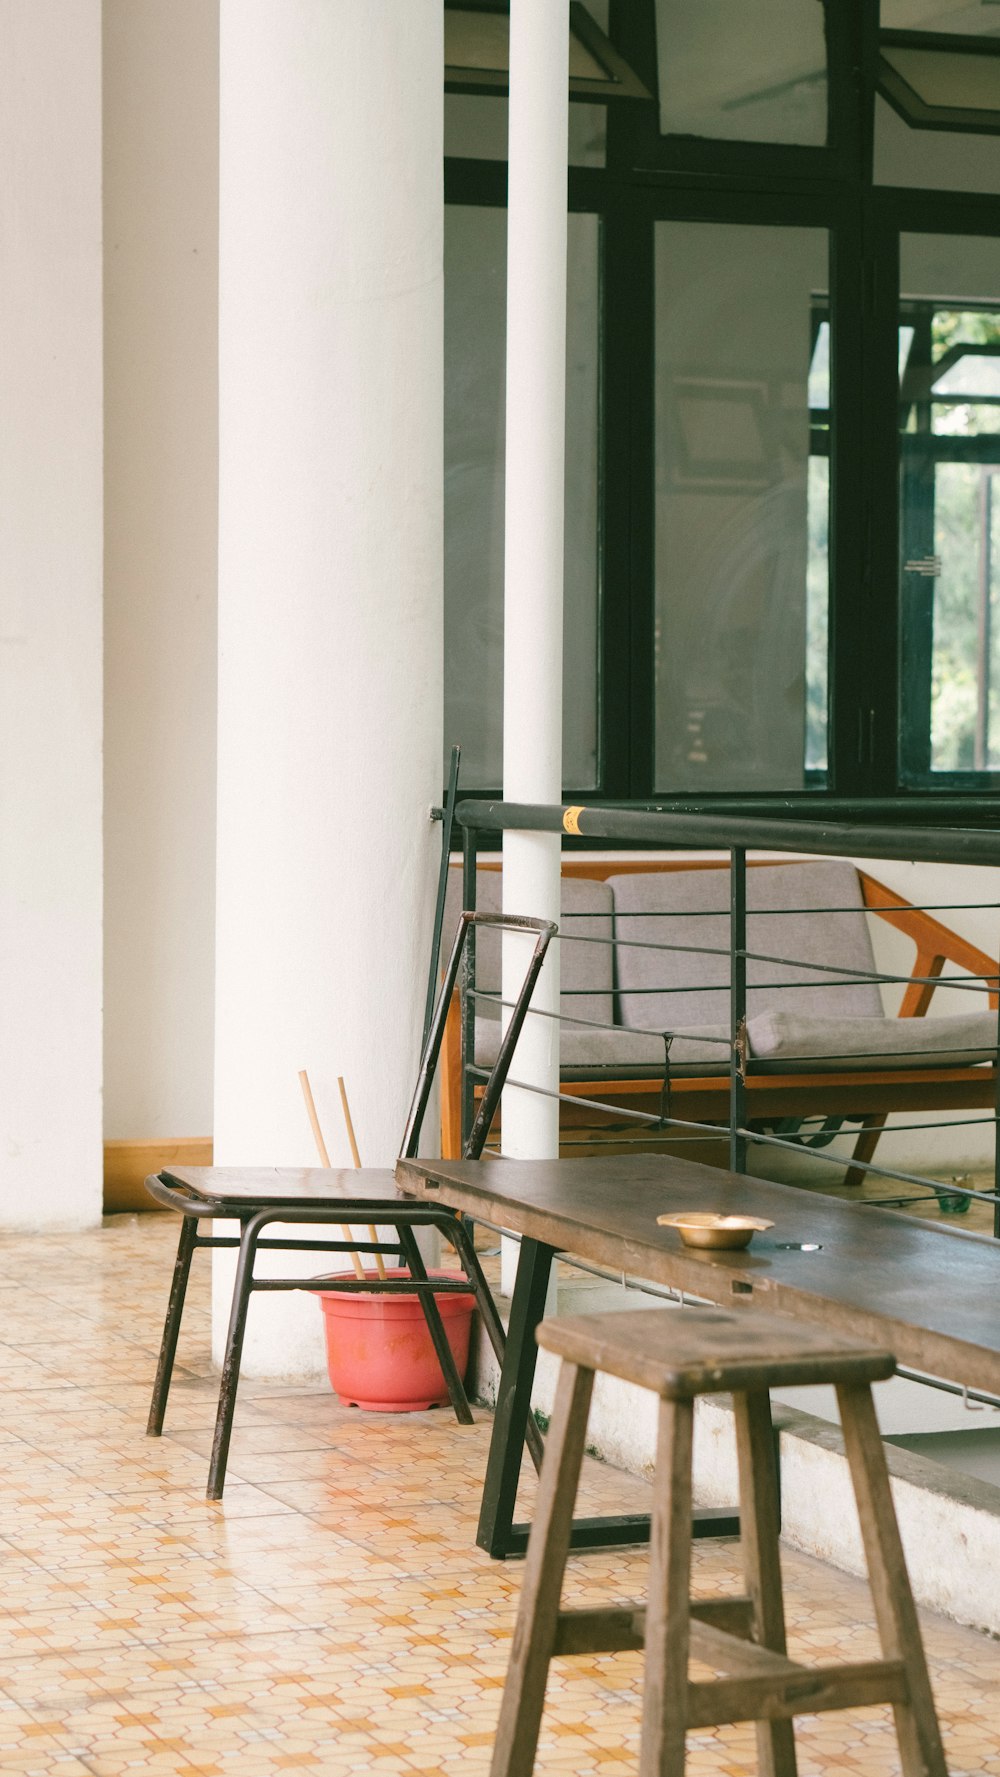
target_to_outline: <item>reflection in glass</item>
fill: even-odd
[[[661,129],[664,134],[684,134],[733,140],[823,145],[827,136],[827,99],[825,7],[811,0],[656,0]]]
[[[462,781],[467,789],[501,787],[502,771],[506,210],[447,205],[445,212],[445,747],[462,744]],[[592,790],[597,780],[597,627],[598,221],[593,215],[569,215],[569,301],[567,319],[566,607],[564,657],[564,766],[567,788]]]
[[[826,758],[828,428],[827,239],[824,231],[660,222],[656,226],[655,791],[802,788],[807,768],[822,771]]]
[[[966,34],[987,36],[1000,34],[1000,27],[995,0],[881,0],[880,22],[883,29]]]
[[[1000,243],[979,238],[903,236],[902,245],[903,295],[900,316],[913,337],[900,380],[901,706],[901,746],[904,775],[910,782],[933,781],[935,774],[1000,769],[1000,663],[997,658],[1000,586],[1000,515],[996,477],[1000,467],[1000,307],[976,296],[1000,288]],[[966,300],[933,295],[936,288],[967,292]]]

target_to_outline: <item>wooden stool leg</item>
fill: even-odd
[[[503,1696],[491,1768],[491,1777],[529,1777],[533,1768],[549,1666],[557,1627],[563,1574],[568,1553],[576,1492],[585,1444],[588,1411],[593,1385],[593,1372],[563,1362],[539,1482],[507,1678]]]
[[[893,1705],[904,1777],[948,1777],[920,1631],[893,1504],[885,1456],[869,1386],[865,1383],[837,1386],[844,1440],[856,1495],[874,1605],[884,1658],[903,1661],[909,1695],[908,1703]]]
[[[688,1673],[692,1510],[691,1483],[693,1402],[661,1400],[659,1410],[659,1425],[650,1544],[649,1585],[646,1615],[644,1688],[639,1777],[684,1777]]]
[[[746,1590],[754,1605],[754,1640],[761,1646],[784,1655],[787,1651],[778,1541],[779,1516],[775,1450],[769,1396],[765,1389],[734,1396],[740,1499],[741,1544]],[[793,1722],[783,1720],[756,1722],[759,1777],[797,1777]]]

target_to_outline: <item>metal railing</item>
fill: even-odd
[[[779,955],[776,948],[749,949],[747,934],[747,850],[854,859],[901,859],[946,864],[1000,866],[1000,830],[802,819],[772,814],[711,813],[655,809],[545,806],[465,800],[455,804],[453,784],[450,811],[463,837],[463,907],[475,908],[479,836],[511,830],[556,832],[666,851],[695,849],[729,854],[729,946],[670,943],[618,936],[617,929],[630,915],[615,913],[612,938],[572,933],[573,914],[560,922],[560,943],[599,944],[728,957],[728,984],[705,988],[728,996],[729,1037],[699,1038],[718,1045],[722,1070],[728,1073],[728,1121],[719,1123],[674,1116],[670,1101],[671,1043],[684,1032],[617,1024],[564,1012],[544,1014],[579,1028],[628,1030],[664,1041],[663,1088],[658,1111],[644,1111],[600,1098],[600,1071],[594,1070],[594,1097],[579,1092],[581,1069],[574,1073],[573,1107],[593,1112],[631,1130],[679,1142],[728,1139],[730,1170],[744,1172],[751,1146],[817,1157],[851,1172],[910,1186],[909,1194],[863,1199],[866,1204],[912,1202],[914,1193],[963,1205],[977,1200],[993,1205],[993,1233],[1000,1237],[1000,1020],[991,1041],[993,1087],[990,1114],[971,1118],[942,1117],[932,1127],[989,1126],[993,1128],[993,1185],[986,1191],[889,1164],[831,1153],[826,1126],[813,1137],[769,1127],[772,1119],[747,1117],[748,1088],[756,1077],[774,1071],[749,1054],[747,1038],[747,963],[796,965],[822,973],[825,988],[865,982],[880,986],[904,983],[982,994],[1000,986],[1000,975],[922,976],[855,970]],[[476,1007],[487,1004],[501,1016],[503,997],[476,986],[474,948],[466,954],[461,983],[463,1135],[473,1124],[477,1083],[490,1072],[475,1061]],[[969,1067],[982,1048],[971,1051],[952,1048],[923,1052],[922,1066],[946,1059],[955,1067]],[[933,910],[1000,907],[1000,902],[933,902]],[[849,1072],[876,1055],[844,1054],[843,1068]],[[811,1061],[829,1066],[836,1056],[795,1056],[799,1068]],[[889,1125],[887,1135],[929,1126],[923,1122]],[[752,920],[798,910],[753,908]],[[801,982],[753,982],[778,993]],[[509,1084],[555,1097],[543,1087],[511,1078]],[[808,913],[856,913],[857,909],[810,907]],[[892,1051],[876,1053],[883,1068],[892,1068]],[[578,988],[562,995],[593,995],[593,988]],[[691,989],[628,989],[658,994]],[[726,917],[718,908],[703,911],[706,918]],[[641,917],[677,918],[670,911]],[[838,1121],[863,1123],[853,1114]]]

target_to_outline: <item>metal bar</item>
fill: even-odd
[[[537,1355],[534,1332],[543,1314],[554,1249],[534,1240],[522,1239],[496,1404],[477,1534],[477,1544],[496,1559],[511,1553],[510,1538]]]
[[[468,1222],[455,1216],[447,1224],[441,1223],[442,1231],[454,1247],[475,1295],[484,1327],[499,1365],[503,1365],[506,1340],[504,1328],[475,1250],[474,1240]],[[529,1414],[526,1424],[526,1444],[536,1471],[540,1468],[543,1451],[542,1437],[534,1417]]]
[[[656,842],[668,848],[693,846],[709,849],[749,848],[811,852],[824,856],[861,855],[872,858],[906,858],[916,861],[1000,865],[1000,830],[978,831],[972,828],[939,828],[928,831],[911,825],[894,828],[828,820],[794,820],[741,814],[716,815],[583,806],[572,809],[572,829],[582,837]],[[491,801],[464,801],[456,808],[456,818],[465,828],[490,832],[510,830],[564,831],[566,810],[562,805],[538,805]]]
[[[161,1436],[191,1264],[196,1238],[197,1223],[193,1217],[182,1216],[178,1245],[147,1425],[147,1436]]]
[[[457,1420],[462,1424],[474,1423],[463,1381],[458,1369],[435,1297],[434,1286],[430,1281],[412,1229],[400,1225],[399,1234],[412,1285],[416,1285],[416,1292]]]
[[[527,971],[501,1042],[497,1057],[486,1084],[475,1120],[463,1150],[465,1158],[478,1159],[481,1154],[506,1081],[510,1065],[551,938],[557,931],[556,925],[550,922],[522,920],[506,916],[498,922],[504,926],[531,926],[539,932]]]
[[[747,1145],[740,1132],[745,1121],[747,1039],[746,854],[742,847],[734,846],[731,851],[730,888],[730,1136],[730,1169],[736,1173],[745,1173],[747,1160]]]
[[[253,1284],[253,1267],[259,1230],[277,1217],[269,1210],[251,1218],[244,1227],[237,1267],[221,1379],[206,1495],[211,1500],[221,1499],[223,1495],[248,1307]]]
[[[473,1060],[475,1045],[475,1009],[472,993],[475,988],[476,964],[476,941],[474,930],[467,945],[460,987],[461,1044],[461,1142],[463,1150],[471,1132],[475,1114],[475,1103],[473,1089],[466,1070],[467,1064]],[[463,832],[463,909],[474,911],[477,905],[477,843],[475,831],[466,827]]]
[[[454,745],[451,751],[449,781],[442,818],[441,859],[438,880],[421,1045],[425,1047],[430,1029],[437,985],[453,829],[461,751],[460,746]]]

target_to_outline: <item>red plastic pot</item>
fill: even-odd
[[[334,1391],[342,1403],[377,1412],[411,1412],[449,1402],[448,1392],[417,1293],[393,1293],[317,1291],[324,1318],[329,1377]],[[460,1376],[464,1374],[468,1361],[472,1314],[476,1300],[471,1293],[450,1292],[434,1296]],[[387,1269],[389,1279],[407,1279],[410,1274],[405,1268]],[[454,1273],[432,1271],[428,1275],[454,1278]],[[354,1272],[335,1274],[350,1280]],[[377,1282],[376,1272],[367,1273]]]

